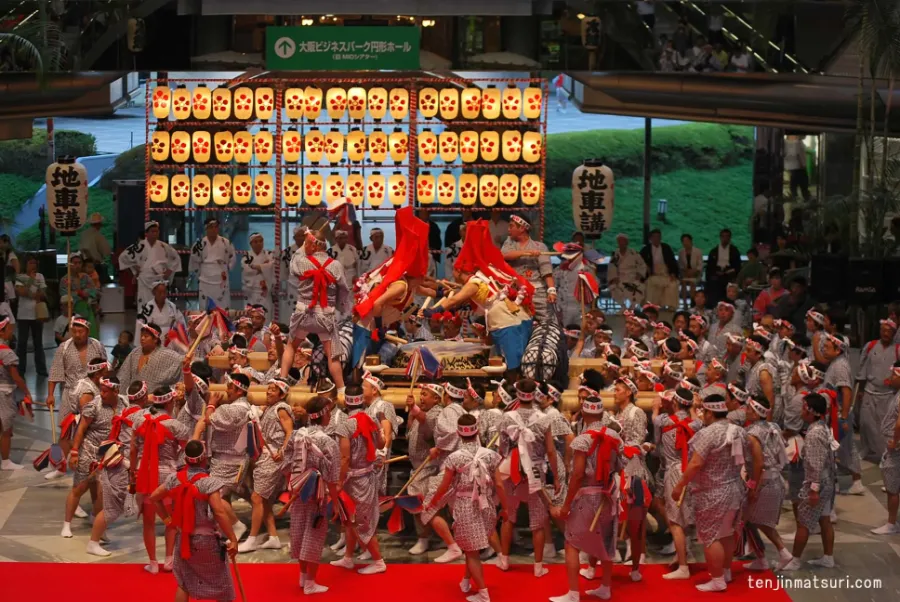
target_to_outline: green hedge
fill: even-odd
[[[43,182],[48,163],[47,150],[47,133],[45,129],[34,129],[31,139],[24,139],[0,141],[0,173],[14,174]],[[76,157],[97,155],[96,140],[93,135],[77,131],[59,130],[55,132],[55,150],[57,156],[70,155]]]
[[[753,127],[702,123],[654,128],[652,132],[652,167],[654,176],[681,169],[713,170],[752,160],[754,152]],[[598,130],[550,134],[547,138],[547,188],[570,187],[573,170],[587,158],[601,158],[612,169],[617,179],[643,176],[644,129],[631,130]]]
[[[93,187],[89,189],[88,204],[88,215],[96,212],[101,214],[104,218],[104,223],[100,230],[111,246],[114,241],[114,206],[113,193],[98,187]],[[40,232],[37,223],[19,232],[13,244],[17,250],[28,251],[37,251],[40,247]],[[76,250],[83,230],[90,226],[86,226],[77,232],[72,241],[74,251]],[[56,248],[64,248],[65,244],[64,240],[57,237]],[[49,228],[47,233],[49,237]]]
[[[98,184],[100,188],[107,190],[113,190],[113,182],[117,180],[142,180],[146,177],[145,146],[142,144],[120,154],[117,158],[112,168],[105,173]]]
[[[38,180],[26,178],[13,174],[0,173],[0,223],[14,220],[24,203],[33,197],[43,184],[43,180]]]

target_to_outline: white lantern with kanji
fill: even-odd
[[[352,162],[362,162],[365,158],[365,154],[367,146],[365,134],[359,129],[352,129],[346,137],[347,158]]]
[[[390,91],[389,111],[392,117],[395,121],[402,121],[407,117],[409,109],[409,92],[404,88],[395,88]]]
[[[212,110],[212,104],[211,91],[206,85],[201,83],[195,89],[193,93],[192,110],[194,119],[199,120],[205,120],[210,117]]]
[[[438,111],[439,101],[439,93],[435,88],[427,87],[419,91],[418,98],[419,104],[418,111],[418,115],[424,118],[429,119],[435,117]]]
[[[232,185],[232,196],[236,204],[243,205],[247,204],[251,201],[253,193],[253,182],[251,177],[247,172],[242,172],[234,177]]]
[[[170,146],[170,136],[169,132],[161,128],[157,128],[153,133],[151,139],[151,157],[154,162],[164,163],[169,158]]]
[[[343,178],[338,172],[333,172],[328,175],[325,181],[325,199],[327,204],[331,205],[345,197],[345,187]]]
[[[325,152],[328,162],[333,165],[340,163],[343,157],[344,139],[343,134],[337,129],[333,127],[325,136]]]
[[[346,182],[346,196],[354,206],[361,206],[365,198],[365,180],[361,173],[357,171],[353,171],[348,176]]]
[[[358,87],[351,87],[347,92],[347,108],[350,119],[360,121],[365,118],[366,108],[366,99],[367,97],[365,89],[357,86]]]
[[[459,113],[459,91],[454,87],[449,87],[441,89],[439,96],[440,115],[443,120],[455,120]]]
[[[172,203],[176,206],[182,207],[187,205],[191,197],[191,179],[184,173],[172,176],[171,181],[171,195]]]
[[[234,158],[237,163],[242,164],[251,164],[253,155],[253,137],[251,133],[247,131],[239,131],[234,134]]]
[[[386,89],[380,86],[369,89],[367,97],[368,110],[371,117],[376,121],[381,121],[384,117],[387,111],[388,105],[388,93]]]
[[[311,206],[318,206],[322,204],[324,185],[322,176],[316,171],[312,171],[305,176],[304,183],[304,203]]]
[[[386,194],[386,184],[384,176],[379,171],[374,171],[368,177],[366,183],[366,199],[369,206],[378,207],[384,202]]]
[[[230,175],[224,174],[215,174],[212,180],[212,195],[213,203],[218,206],[226,206],[231,202],[232,196],[232,180]]]
[[[522,147],[522,135],[519,131],[513,130],[505,130],[502,135],[501,141],[502,153],[504,161],[508,163],[514,163],[519,161],[521,157]]]
[[[184,131],[174,131],[171,136],[171,154],[172,158],[175,163],[185,163],[189,160],[191,152],[191,137],[189,133]]]
[[[439,156],[444,163],[452,163],[457,159],[459,152],[459,137],[457,133],[451,130],[444,130],[439,136],[438,144],[439,148]]]
[[[527,119],[532,120],[540,118],[542,113],[543,104],[543,93],[541,88],[532,86],[525,89],[523,93],[523,107],[522,112]]]
[[[169,181],[167,176],[163,174],[152,174],[148,183],[149,195],[151,202],[162,203],[168,200],[169,186]]]
[[[262,171],[257,174],[254,183],[254,189],[255,205],[264,207],[271,206],[274,200],[274,185],[272,176],[268,172]]]
[[[226,130],[217,132],[214,136],[214,144],[216,160],[219,163],[230,163],[234,157],[234,142],[232,133]]]
[[[152,113],[155,118],[159,120],[168,120],[171,110],[172,90],[167,86],[157,86],[152,93]]]
[[[388,137],[381,129],[377,128],[368,136],[368,150],[370,160],[377,165],[381,165],[386,159],[388,151]]]
[[[502,111],[504,119],[511,120],[516,120],[520,118],[522,107],[522,94],[519,88],[515,84],[511,84],[503,91],[502,106]]]
[[[482,93],[482,114],[484,118],[492,120],[498,118],[501,112],[501,91],[493,85],[488,85]]]
[[[284,93],[284,98],[283,98],[285,113],[290,121],[295,123],[303,117],[304,107],[304,90],[300,88],[288,88]]]
[[[396,207],[403,205],[407,202],[407,177],[402,172],[396,171],[388,178],[388,197],[391,204]]]
[[[488,207],[492,207],[496,205],[498,201],[499,189],[499,180],[497,176],[493,174],[484,174],[479,179],[479,197],[481,205]]]
[[[191,179],[192,201],[195,206],[204,206],[209,204],[212,195],[211,186],[211,182],[209,176],[205,174],[197,174]]]
[[[419,204],[431,204],[434,202],[436,195],[436,181],[433,175],[429,173],[422,173],[417,176],[416,185],[416,198]]]
[[[320,114],[322,109],[323,95],[322,90],[315,86],[307,86],[304,91],[304,117],[310,122],[316,121]]]
[[[500,136],[497,131],[487,130],[481,132],[480,139],[480,151],[482,160],[486,162],[493,162],[498,159],[500,152]]]
[[[232,111],[232,94],[230,88],[223,85],[216,88],[212,93],[212,111],[214,119],[221,121],[226,121],[230,119]]]
[[[572,175],[572,205],[573,219],[577,230],[583,232],[587,238],[598,238],[610,227],[614,213],[615,191],[615,184],[613,172],[609,167],[596,160],[585,160],[583,164],[575,168]]]
[[[444,171],[438,176],[437,183],[437,198],[440,205],[452,205],[456,199],[456,179],[451,171]]]
[[[256,157],[256,161],[261,164],[267,164],[272,158],[274,151],[274,140],[271,132],[264,128],[258,131],[254,137],[254,152]]]
[[[190,118],[191,114],[191,94],[185,85],[182,84],[177,87],[173,93],[172,100],[173,113],[177,121],[178,120],[186,120]]]
[[[312,129],[307,132],[304,142],[305,156],[304,163],[311,164],[315,164],[320,162],[325,149],[325,138],[321,131],[317,129]]]
[[[194,130],[192,137],[192,146],[193,162],[202,164],[209,162],[212,152],[212,138],[209,132],[204,130]]]
[[[238,87],[233,94],[233,99],[234,107],[233,109],[234,117],[239,120],[250,120],[253,116],[253,106],[254,98],[253,91],[248,87]]]
[[[285,162],[290,163],[297,163],[300,159],[302,148],[302,139],[301,135],[296,128],[289,128],[282,134],[282,155]]]
[[[256,88],[254,95],[255,112],[257,120],[262,121],[268,121],[273,115],[275,107],[275,93],[273,88],[266,86]]]
[[[282,197],[286,205],[291,206],[296,206],[300,201],[302,197],[302,182],[301,178],[297,172],[292,170],[288,170],[283,177],[282,182]]]
[[[541,195],[541,188],[542,188],[540,176],[533,174],[525,174],[520,181],[520,187],[522,202],[526,205],[535,205],[539,203]]]
[[[519,177],[513,174],[506,173],[502,175],[499,180],[500,196],[500,202],[504,205],[513,205],[517,202],[519,195]]]

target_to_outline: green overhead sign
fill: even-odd
[[[266,69],[273,70],[414,70],[419,69],[419,28],[406,26],[386,27],[366,26],[309,26],[305,27],[267,27],[266,32]]]

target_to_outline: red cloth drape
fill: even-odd
[[[688,459],[688,442],[695,433],[690,426],[692,420],[689,416],[679,420],[674,416],[669,417],[675,423],[662,428],[662,433],[666,433],[674,429],[676,430],[675,449],[681,452],[681,467],[682,471],[686,470]]]
[[[144,439],[144,448],[137,475],[136,492],[146,495],[152,494],[159,487],[159,447],[167,440],[174,440],[173,436],[161,423],[165,420],[170,420],[169,416],[165,414],[147,418],[135,432]]]
[[[588,455],[592,454],[596,454],[596,468],[595,477],[597,482],[602,483],[608,483],[612,469],[612,458],[613,452],[617,451],[620,441],[619,439],[607,435],[607,427],[602,427],[600,431],[591,430],[586,432],[593,440],[591,446],[588,451]]]
[[[353,439],[361,437],[365,440],[366,446],[366,461],[373,462],[376,457],[376,448],[374,435],[378,431],[379,427],[368,415],[363,412],[358,412],[353,416],[349,418],[356,421],[356,428],[352,437]]]
[[[313,284],[313,290],[312,301],[309,307],[316,307],[317,305],[323,308],[328,307],[327,297],[328,286],[336,284],[336,278],[326,269],[333,260],[330,257],[324,264],[320,264],[316,258],[312,255],[307,255],[307,260],[311,262],[315,267],[315,269],[306,271],[301,274],[300,278],[304,280],[312,280]]]
[[[209,476],[205,473],[199,473],[188,479],[186,467],[177,473],[179,484],[176,488],[168,492],[168,496],[173,497],[174,505],[172,517],[172,524],[181,530],[181,557],[188,560],[191,556],[190,545],[190,537],[195,527],[196,514],[195,501],[207,501],[209,496],[200,493],[196,485],[198,481]]]

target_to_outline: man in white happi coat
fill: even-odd
[[[352,290],[355,281],[358,275],[358,261],[359,263],[358,251],[353,245],[349,244],[349,233],[345,230],[335,230],[335,243],[327,252],[329,257],[341,264],[344,272],[344,278],[349,289]]]
[[[859,407],[860,429],[860,457],[876,461],[880,460],[886,449],[886,442],[882,434],[882,423],[892,403],[896,403],[896,391],[890,384],[894,363],[900,359],[900,345],[893,342],[898,325],[893,319],[880,320],[880,338],[870,342],[864,346],[861,354],[860,365],[856,378],[860,385],[858,395],[862,399]]]
[[[647,266],[640,254],[636,251],[628,247],[629,238],[623,232],[616,236],[617,248],[610,260],[607,276],[610,294],[614,301],[624,307],[627,301],[632,307],[643,303],[648,272]]]
[[[548,255],[541,255],[548,251],[545,243],[530,238],[531,224],[526,219],[518,215],[514,215],[510,218],[509,227],[509,235],[501,250],[506,261],[522,276],[534,286],[534,294],[533,301],[535,309],[535,318],[539,320],[547,320],[548,314],[547,304],[556,304],[557,290],[554,283],[552,266]]]
[[[282,319],[287,319],[292,313],[297,300],[297,280],[289,277],[290,271],[291,261],[295,253],[303,247],[305,234],[307,228],[302,225],[298,225],[293,228],[292,234],[294,242],[287,248],[282,251],[280,255],[281,266],[280,267],[280,278],[283,288],[279,304],[279,314]]]
[[[394,250],[391,246],[384,245],[384,233],[382,229],[378,228],[373,228],[370,233],[370,239],[371,243],[362,249],[359,253],[359,273],[363,274],[379,266],[394,254]]]
[[[242,261],[242,282],[244,291],[247,296],[247,302],[251,305],[262,305],[270,315],[273,311],[273,305],[272,294],[275,281],[274,273],[276,262],[274,255],[269,251],[264,249],[264,239],[261,233],[255,232],[250,235],[249,242],[251,249],[244,257]]]
[[[206,309],[208,297],[214,300],[217,306],[226,310],[230,308],[230,292],[229,271],[234,267],[235,259],[235,251],[230,241],[219,235],[219,220],[211,217],[205,221],[206,235],[195,243],[192,249],[189,264],[189,272],[198,274],[199,305],[201,309]]]
[[[177,308],[173,302],[167,297],[168,287],[168,281],[160,280],[153,285],[153,298],[141,307],[137,317],[135,332],[140,332],[142,324],[157,324],[161,329],[161,339],[165,344],[167,332],[179,324],[185,325],[183,314]]]
[[[153,298],[152,290],[155,283],[161,280],[171,283],[175,273],[181,270],[181,261],[177,252],[168,244],[159,240],[160,230],[159,223],[155,221],[147,221],[144,226],[144,238],[136,242],[124,250],[120,255],[118,260],[119,270],[125,270],[130,269],[137,280],[137,290],[136,307],[140,309]]]

